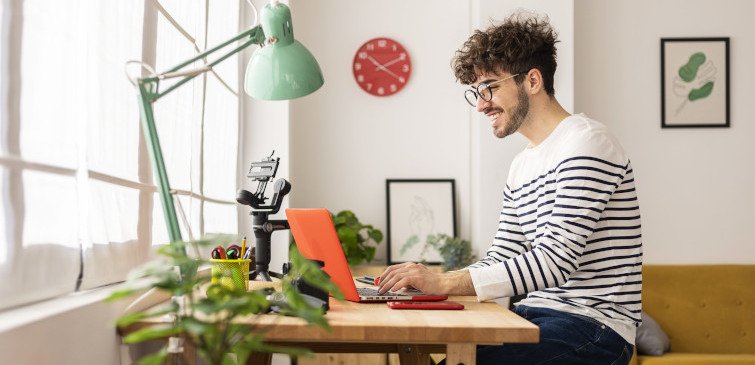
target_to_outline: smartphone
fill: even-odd
[[[390,301],[386,304],[392,309],[411,309],[434,310],[460,310],[464,309],[464,305],[456,302],[448,301],[437,301],[433,302],[417,301]]]

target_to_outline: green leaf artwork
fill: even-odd
[[[700,52],[696,52],[690,56],[688,62],[684,66],[680,67],[678,73],[682,80],[686,82],[692,82],[696,76],[700,66],[704,64],[706,57],[704,53]]]
[[[676,110],[676,114],[679,114],[687,103],[707,98],[713,91],[715,82],[716,68],[712,61],[710,61],[704,52],[695,52],[689,56],[687,63],[679,67],[676,77],[674,81],[673,90],[676,95],[684,98],[684,100]]]

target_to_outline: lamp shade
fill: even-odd
[[[267,100],[282,100],[293,99],[310,94],[320,88],[324,82],[321,70],[313,55],[299,42],[294,39],[290,9],[285,4],[273,2],[263,8],[261,14],[261,26],[266,38],[266,45],[256,51],[252,56],[246,68],[245,81],[245,90],[252,98]]]

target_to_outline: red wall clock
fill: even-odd
[[[387,38],[375,38],[364,43],[357,51],[354,57],[352,70],[357,84],[366,92],[376,96],[390,96],[401,90],[408,82],[411,72],[411,66],[409,54],[401,44],[394,40]]]

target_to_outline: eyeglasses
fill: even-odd
[[[464,92],[465,99],[472,107],[476,107],[477,103],[478,97],[485,101],[489,101],[492,99],[493,93],[491,86],[502,82],[520,75],[520,73],[519,73],[488,83],[481,83],[476,87],[473,86],[469,89]]]

